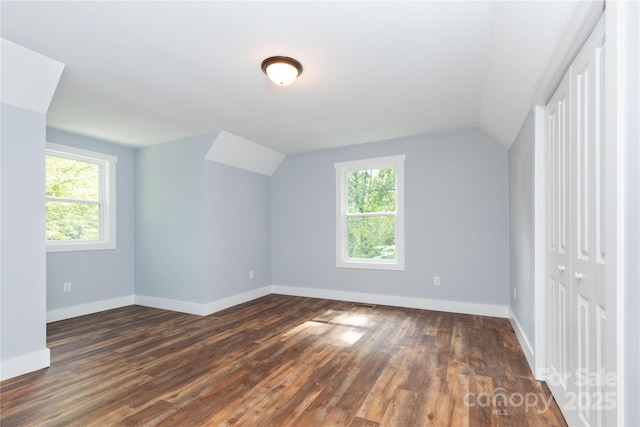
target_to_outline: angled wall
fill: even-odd
[[[264,175],[206,160],[205,156],[216,138],[216,134],[208,134],[136,150],[136,270],[135,299],[141,304],[198,314],[206,314],[266,294],[271,280],[270,265],[270,206],[269,177]]]

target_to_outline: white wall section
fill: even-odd
[[[238,168],[268,176],[271,176],[278,168],[286,156],[280,152],[270,149],[238,136],[223,130],[221,130],[205,157],[206,159]]]
[[[50,104],[65,65],[3,38],[1,42],[2,74],[1,72],[2,86],[1,95],[3,103],[38,113],[46,113]]]

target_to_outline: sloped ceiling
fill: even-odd
[[[579,6],[580,2],[488,2],[309,2],[56,2],[1,2],[1,36],[67,65],[47,115],[49,126],[138,147],[146,146],[222,129],[277,151],[288,154],[423,133],[479,127],[506,147],[511,144],[531,105],[532,98]],[[293,56],[305,66],[302,76],[291,86],[279,87],[270,82],[259,68],[263,59],[275,55]]]

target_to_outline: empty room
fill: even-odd
[[[629,1],[1,1],[0,6],[1,53],[0,226],[0,425],[4,426],[640,426],[640,2]]]

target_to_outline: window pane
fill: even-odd
[[[395,259],[395,216],[380,216],[378,217],[352,217],[347,219],[348,235],[348,257],[353,258],[376,259]]]
[[[387,168],[379,170],[363,170],[348,173],[348,213],[354,213],[377,212],[396,212],[396,207],[395,168]]]
[[[99,205],[95,204],[46,201],[46,215],[47,219],[46,236],[47,240],[57,241],[64,240],[99,240]]]
[[[46,160],[46,195],[50,197],[55,197],[99,201],[99,179],[100,167],[96,164],[47,155]]]

